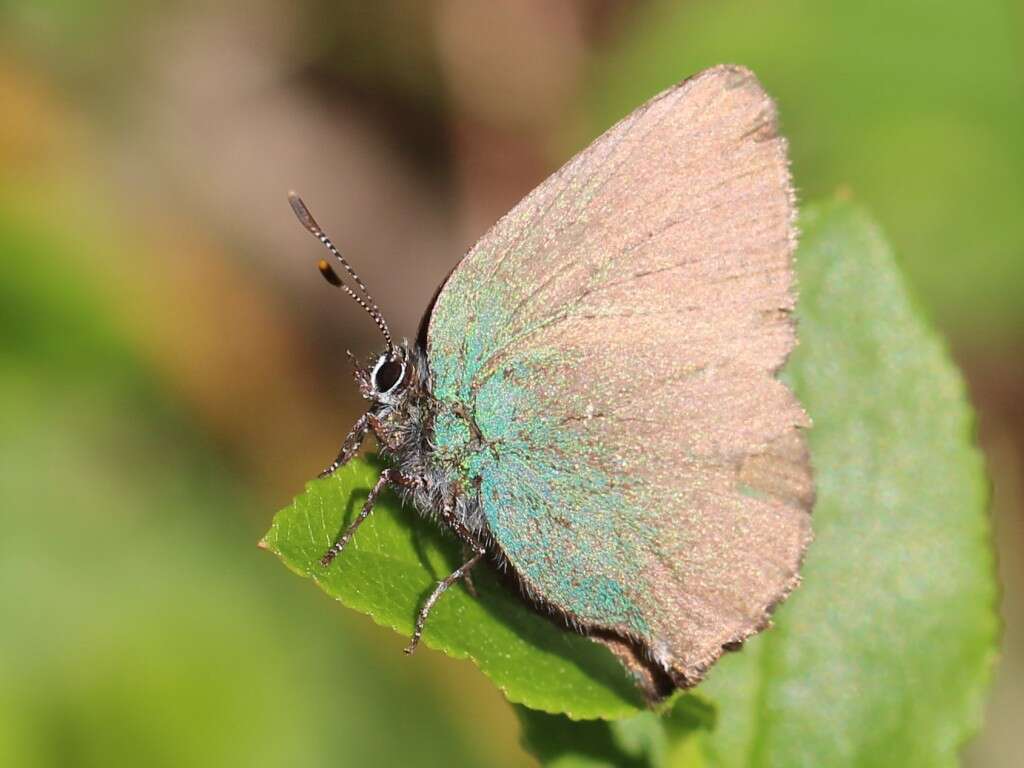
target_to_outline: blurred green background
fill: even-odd
[[[802,199],[844,194],[862,201],[883,223],[919,297],[948,340],[970,383],[992,476],[1006,631],[985,729],[964,753],[969,766],[1018,766],[1024,702],[1024,105],[1024,5],[1008,2],[679,2],[584,0],[338,2],[262,0],[248,3],[1,2],[0,7],[0,478],[0,765],[528,765],[510,708],[475,668],[426,651],[405,659],[402,639],[337,606],[254,546],[275,512],[332,456],[360,406],[343,350],[364,354],[379,346],[371,324],[315,275],[316,249],[286,207],[285,191],[295,187],[360,271],[395,329],[411,336],[435,288],[465,249],[504,211],[589,139],[661,88],[711,64],[728,61],[750,65],[778,99]]]

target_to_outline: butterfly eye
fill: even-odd
[[[382,360],[376,368],[373,374],[373,384],[377,392],[382,394],[386,394],[396,387],[403,377],[405,367],[403,362],[395,360]]]

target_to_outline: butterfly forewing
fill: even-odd
[[[808,420],[794,397],[774,376],[795,344],[793,267],[794,207],[784,140],[776,135],[775,107],[749,70],[717,66],[665,92],[620,122],[537,188],[480,240],[449,278],[434,306],[428,333],[428,358],[440,415],[435,426],[436,458],[462,487],[475,490],[494,541],[533,594],[584,627],[634,639],[680,684],[695,683],[725,647],[764,627],[771,608],[793,588],[810,532],[811,474],[801,432]],[[447,413],[457,403],[476,421],[473,431]]]

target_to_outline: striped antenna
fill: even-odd
[[[343,290],[366,311],[378,327],[385,339],[389,355],[395,351],[391,334],[380,310],[362,280],[341,254],[313,217],[302,200],[293,190],[288,195],[289,202],[300,223],[326,247],[341,264],[346,272],[352,279],[362,295],[357,294],[351,287],[344,282],[326,260],[320,260],[317,268],[330,284]]]

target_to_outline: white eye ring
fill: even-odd
[[[391,361],[386,353],[379,358],[370,375],[370,382],[379,395],[385,396],[394,391],[399,384],[404,381],[406,372],[406,363],[402,360],[394,360],[401,365],[401,370],[398,376],[390,387],[384,391],[377,388],[377,374],[383,366]]]

